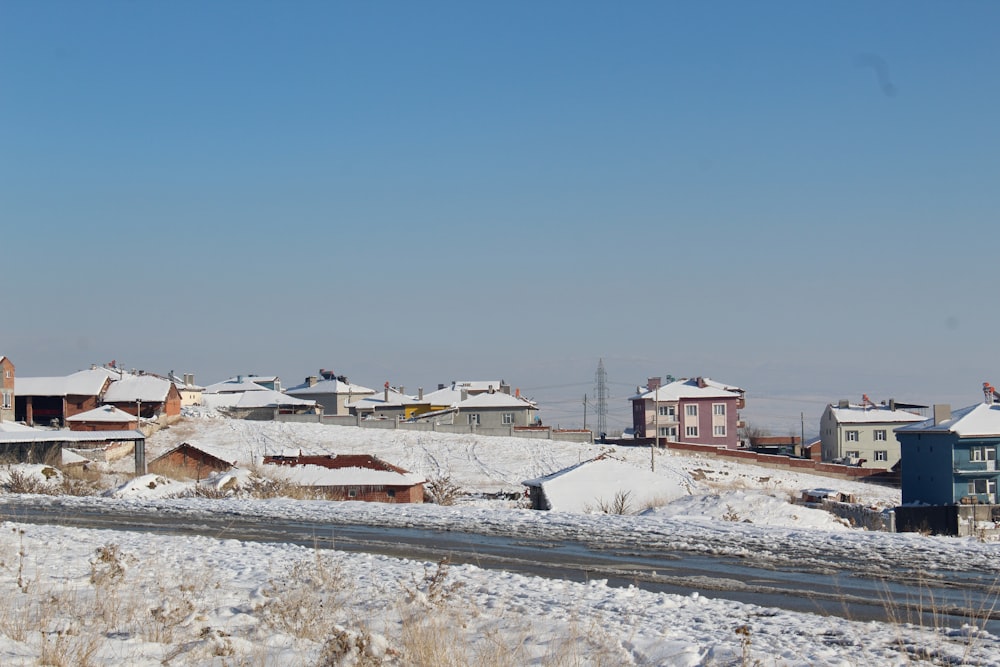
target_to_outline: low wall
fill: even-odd
[[[362,419],[356,416],[334,416],[307,414],[279,414],[272,417],[276,421],[290,423],[321,423],[326,425],[349,426],[377,429],[395,429],[422,432],[432,432],[458,434],[472,434],[486,436],[513,437],[552,440],[563,442],[593,443],[593,431],[576,429],[556,429],[546,426],[519,427],[515,426],[485,427],[466,424],[441,424],[426,421],[408,422],[389,419]],[[252,419],[257,417],[247,416]]]
[[[719,446],[674,442],[666,442],[666,449],[703,454],[709,456],[739,460],[774,469],[795,470],[840,479],[878,483],[893,486],[899,486],[898,476],[885,469],[873,468],[865,468],[828,463],[773,454],[766,454],[744,449],[729,449]],[[620,439],[606,441],[621,446],[652,446],[652,439]]]

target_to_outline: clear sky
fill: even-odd
[[[824,404],[845,398],[969,404],[980,400],[982,381],[1000,382],[997,359],[1000,180],[1000,2],[252,2],[43,2],[0,0],[0,346],[23,376],[62,374],[109,360],[155,372],[193,372],[203,385],[240,373],[278,374],[287,387],[326,367],[373,388],[387,381],[413,391],[453,380],[501,378],[541,401],[543,420],[578,426],[601,357],[611,383],[613,427],[628,420],[627,397],[649,376],[709,376],[748,390],[747,417],[779,431],[818,421]]]

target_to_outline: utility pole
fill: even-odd
[[[583,429],[586,430],[587,428],[587,396],[588,395],[584,394],[583,401]]]
[[[658,406],[658,396],[659,386],[653,392],[654,424],[654,435],[651,447],[651,472],[655,472],[655,455],[659,437],[658,426],[659,407]]]

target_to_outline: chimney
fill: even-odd
[[[468,399],[468,390],[463,388],[461,391],[461,401],[464,401]]]
[[[438,383],[437,388],[439,390],[444,390],[446,385],[443,383]]]
[[[515,397],[520,398],[520,392],[519,388],[516,388],[515,391]]]
[[[397,389],[398,393],[405,395],[405,387],[403,386],[399,386]]]
[[[424,392],[423,387],[418,387],[418,400],[422,401],[423,399]]]
[[[849,400],[847,399],[840,399],[838,403],[838,408],[845,409],[850,407]]]
[[[705,388],[707,385],[703,377],[698,377],[697,380],[697,386],[700,388]]]
[[[505,383],[506,382],[501,381],[500,390],[503,393],[510,395],[511,391],[511,389],[510,385]]]
[[[308,386],[309,387],[313,387],[317,384],[318,380],[317,376],[306,376],[305,381]]]
[[[650,391],[654,391],[661,386],[661,377],[651,377],[647,379],[647,389]]]
[[[889,410],[891,411],[895,411],[896,409],[896,404],[894,399],[890,397],[889,402]]]
[[[952,418],[950,404],[936,404],[933,406],[934,424],[939,425],[944,422],[949,420]]]
[[[237,376],[237,383],[238,383],[242,384],[243,380],[243,374],[242,376],[241,374]]]
[[[389,383],[387,380],[384,384],[384,402],[388,403],[389,397]]]
[[[488,393],[491,394],[495,393],[495,390],[492,384],[489,384],[488,387]]]

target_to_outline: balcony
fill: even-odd
[[[953,472],[957,474],[980,474],[986,472],[995,472],[997,468],[995,460],[987,461],[972,461],[959,464],[956,463],[953,467]]]

